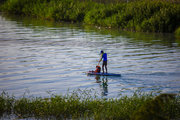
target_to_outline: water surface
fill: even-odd
[[[55,94],[63,94],[67,92],[67,90],[72,91],[78,89],[86,90],[92,89],[97,92],[99,96],[118,97],[121,95],[130,95],[136,90],[140,89],[144,92],[158,91],[170,93],[178,93],[180,89],[180,49],[179,40],[175,38],[172,34],[163,34],[141,33],[124,32],[116,30],[110,30],[98,27],[96,28],[82,25],[65,23],[58,23],[15,16],[7,16],[0,13],[0,92],[5,91],[18,97],[20,97],[25,93],[29,95],[47,97],[49,92]],[[97,63],[98,63],[100,50],[105,50],[108,55],[108,71],[112,73],[118,73],[122,74],[122,77],[106,77],[88,76],[84,73],[90,70],[94,70]]]

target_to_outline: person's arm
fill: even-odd
[[[103,55],[102,53],[98,64],[99,66],[99,64],[102,60]]]

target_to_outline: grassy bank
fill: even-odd
[[[125,96],[118,99],[99,99],[94,96],[91,96],[88,92],[84,91],[77,91],[63,96],[61,95],[53,95],[48,98],[25,98],[25,97],[17,99],[13,97],[9,97],[6,93],[2,93],[0,97],[0,116],[4,113],[10,114],[11,113],[15,114],[21,118],[26,118],[31,117],[40,118],[67,119],[65,118],[78,119],[85,119],[106,120],[131,120],[129,119],[136,120],[140,120],[147,119],[145,120],[159,119],[157,120],[166,119],[173,119],[175,120],[180,118],[180,96],[169,94],[162,94],[157,96],[150,94],[135,93],[133,96],[129,97]]]
[[[115,28],[119,28],[125,30],[135,31],[154,32],[174,32],[180,25],[180,4],[178,1],[154,0],[142,0],[138,1],[132,0],[128,0],[131,2],[125,2],[122,0],[114,0],[111,2],[107,0],[102,3],[101,1],[77,0],[6,0],[1,7],[1,10],[4,11],[15,14],[30,16],[45,19],[53,20],[58,21],[79,22],[83,22],[83,23],[111,28],[111,27]]]

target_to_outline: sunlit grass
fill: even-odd
[[[172,0],[174,1],[168,0],[128,0],[128,2],[125,0],[112,0],[114,1],[107,0],[105,1],[99,0],[45,0],[8,0],[1,6],[2,10],[11,13],[22,15],[31,16],[39,18],[44,19],[59,21],[78,22],[82,22],[86,24],[90,24],[103,27],[114,28],[119,28],[125,30],[133,31],[156,32],[174,32],[180,25],[180,5],[178,0]]]
[[[82,91],[78,90],[71,93],[67,93],[66,95],[52,95],[48,98],[34,97],[28,98],[24,97],[20,98],[10,97],[4,91],[0,97],[0,115],[4,114],[2,113],[15,114],[22,118],[34,117],[37,118],[49,118],[53,117],[55,119],[64,119],[68,118],[73,119],[81,119],[110,120],[120,120],[120,119],[124,120],[135,119],[140,120],[137,118],[150,117],[153,115],[155,117],[159,117],[171,119],[175,119],[180,118],[180,98],[178,95],[168,94],[163,94],[157,97],[151,93],[147,94],[144,94],[140,92],[133,93],[135,94],[131,96],[123,96],[119,98],[111,98],[109,99],[99,98],[95,95],[91,95],[91,90],[86,90]],[[157,109],[154,113],[153,111]],[[158,111],[158,109],[161,110],[162,111]]]

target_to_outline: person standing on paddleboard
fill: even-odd
[[[104,75],[104,66],[106,70],[106,74],[107,72],[107,53],[103,53],[105,52],[102,50],[101,51],[101,57],[98,64],[103,60],[102,67],[103,73]]]

